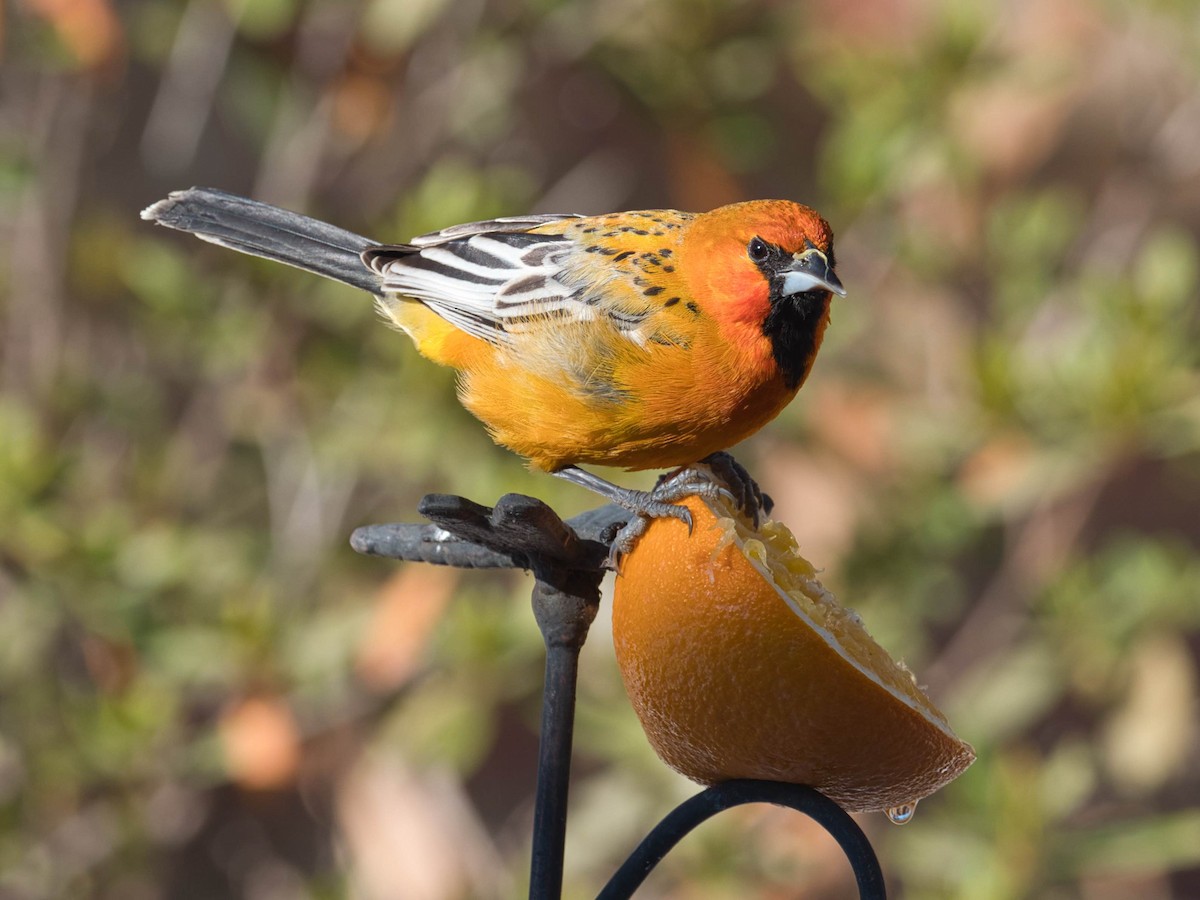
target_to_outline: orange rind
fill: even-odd
[[[667,764],[703,785],[744,777],[798,783],[816,788],[851,811],[888,810],[894,821],[905,820],[916,801],[943,787],[974,761],[973,748],[959,739],[904,665],[893,660],[869,635],[855,612],[841,607],[817,579],[816,569],[799,554],[793,534],[778,522],[767,522],[757,529],[718,500],[685,499],[694,521],[692,534],[678,519],[655,519],[626,558],[616,582],[613,611],[614,644],[625,687],[652,746]]]

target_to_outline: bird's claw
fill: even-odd
[[[626,498],[628,505],[623,504],[633,514],[627,523],[614,535],[606,567],[618,573],[622,558],[630,552],[637,541],[647,529],[651,520],[658,518],[675,518],[685,525],[690,536],[694,527],[694,521],[690,511],[684,506],[674,501],[698,492],[694,490],[674,490],[663,492],[657,487],[651,491],[630,491]]]
[[[769,515],[774,505],[772,498],[762,490],[746,468],[729,453],[721,450],[704,458],[701,462],[706,465],[718,483],[725,487],[727,496],[752,519],[755,528],[759,527],[762,515]]]
[[[642,514],[634,514],[623,527],[617,531],[611,542],[609,554],[604,567],[619,574],[622,560],[634,547],[638,540],[647,529],[651,518]]]

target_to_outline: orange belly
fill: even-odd
[[[701,348],[638,348],[600,378],[550,377],[509,362],[503,355],[493,355],[465,370],[460,393],[463,404],[487,425],[496,442],[527,458],[535,468],[551,472],[571,464],[594,464],[636,470],[683,466],[740,442],[776,416],[796,394],[771,367],[760,365],[731,366],[727,351],[717,360],[707,358]]]

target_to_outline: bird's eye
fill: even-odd
[[[749,242],[747,250],[749,258],[756,263],[760,263],[766,260],[769,255],[769,248],[765,241],[756,236]]]

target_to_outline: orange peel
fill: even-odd
[[[650,742],[662,760],[694,781],[709,785],[737,777],[807,784],[853,811],[889,810],[894,821],[907,820],[913,804],[958,776],[975,759],[973,749],[955,736],[948,723],[902,664],[896,662],[870,637],[857,615],[841,606],[818,581],[816,569],[799,554],[793,534],[778,522],[767,522],[757,529],[722,503],[690,497],[683,502],[695,520],[692,535],[678,519],[655,519],[623,562],[616,584],[613,611],[614,644],[625,687]]]

